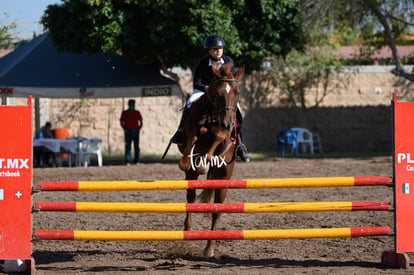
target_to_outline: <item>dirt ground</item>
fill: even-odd
[[[409,270],[391,269],[380,265],[381,252],[393,249],[393,237],[367,237],[363,238],[239,241],[218,241],[214,258],[204,258],[202,254],[206,241],[105,242],[37,241],[33,243],[33,256],[36,262],[37,274],[135,274],[139,273],[158,274],[201,274],[213,272],[219,274],[273,274],[277,273],[302,274],[414,274],[413,267]],[[392,176],[392,157],[371,157],[367,158],[328,159],[270,159],[245,163],[237,162],[233,178],[257,178],[347,176]],[[219,222],[219,230],[353,227],[394,225],[392,212],[371,211],[364,212],[279,213],[265,214],[223,214]],[[75,213],[41,212],[33,215],[33,229],[67,230],[183,230],[184,214],[94,213]],[[393,193],[391,187],[345,187],[341,188],[274,189],[229,190],[226,202],[274,202],[297,201],[393,201]],[[142,163],[128,167],[119,165],[83,168],[36,168],[33,173],[33,186],[42,181],[134,180],[183,179],[184,175],[175,163]],[[120,201],[143,202],[185,202],[185,190],[171,191],[102,192],[48,192],[38,193],[33,196],[33,201]],[[193,220],[193,230],[208,230],[209,220],[205,214],[195,214]]]

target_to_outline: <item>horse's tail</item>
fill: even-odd
[[[203,203],[208,203],[210,202],[212,197],[213,197],[214,189],[205,189],[197,196],[197,200]]]

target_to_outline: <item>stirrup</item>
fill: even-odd
[[[180,129],[179,128],[170,140],[171,143],[174,143],[179,145],[183,144],[183,131]]]
[[[250,157],[248,156],[247,147],[243,144],[239,144],[236,148],[236,154],[238,157],[239,155],[241,159],[246,162],[250,162]]]

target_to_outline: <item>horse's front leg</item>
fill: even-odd
[[[186,213],[186,217],[184,223],[184,230],[187,231],[191,231],[192,229],[192,218],[191,213]],[[187,191],[186,200],[187,198],[187,203],[194,203],[196,199],[196,190],[194,189],[188,189]],[[198,178],[198,174],[197,174],[193,171],[189,170],[185,172],[186,176],[185,179],[188,180],[194,180]]]
[[[189,170],[190,166],[191,151],[193,147],[197,140],[197,137],[195,133],[189,133],[187,136],[187,141],[184,148],[182,152],[183,155],[179,162],[179,167],[182,171],[186,171]]]
[[[217,240],[208,240],[207,244],[204,250],[204,253],[205,257],[212,257],[214,256],[214,252],[216,241]],[[227,191],[227,189],[216,189],[215,192],[214,203],[223,203],[226,197]],[[214,213],[213,212],[212,217],[211,231],[215,231],[217,227],[218,221],[221,215],[221,213]]]
[[[198,167],[197,170],[198,168],[197,172],[200,174],[205,174],[209,169],[211,160],[217,147],[220,143],[224,141],[228,134],[222,131],[215,131],[214,135],[214,139],[206,155],[206,166],[204,167]]]

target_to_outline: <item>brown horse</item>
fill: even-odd
[[[236,119],[236,112],[238,101],[239,88],[237,82],[244,72],[244,66],[239,69],[236,73],[232,73],[232,64],[226,64],[219,70],[212,66],[214,77],[207,93],[197,101],[193,103],[189,117],[183,128],[184,140],[183,144],[179,145],[179,149],[183,156],[179,163],[179,167],[184,171],[186,180],[196,180],[200,174],[207,174],[207,179],[230,179],[232,175],[235,162],[235,146],[237,134]],[[223,203],[227,193],[227,189],[205,189],[197,198],[202,202],[206,203],[210,201],[214,192],[214,203]],[[215,240],[209,240],[203,254],[208,257],[214,256]],[[194,203],[196,200],[196,190],[187,190],[187,203]],[[191,213],[187,213],[184,225],[184,230],[191,230],[192,226],[192,222]],[[213,213],[212,216],[211,230],[216,230],[217,225],[220,213]]]

